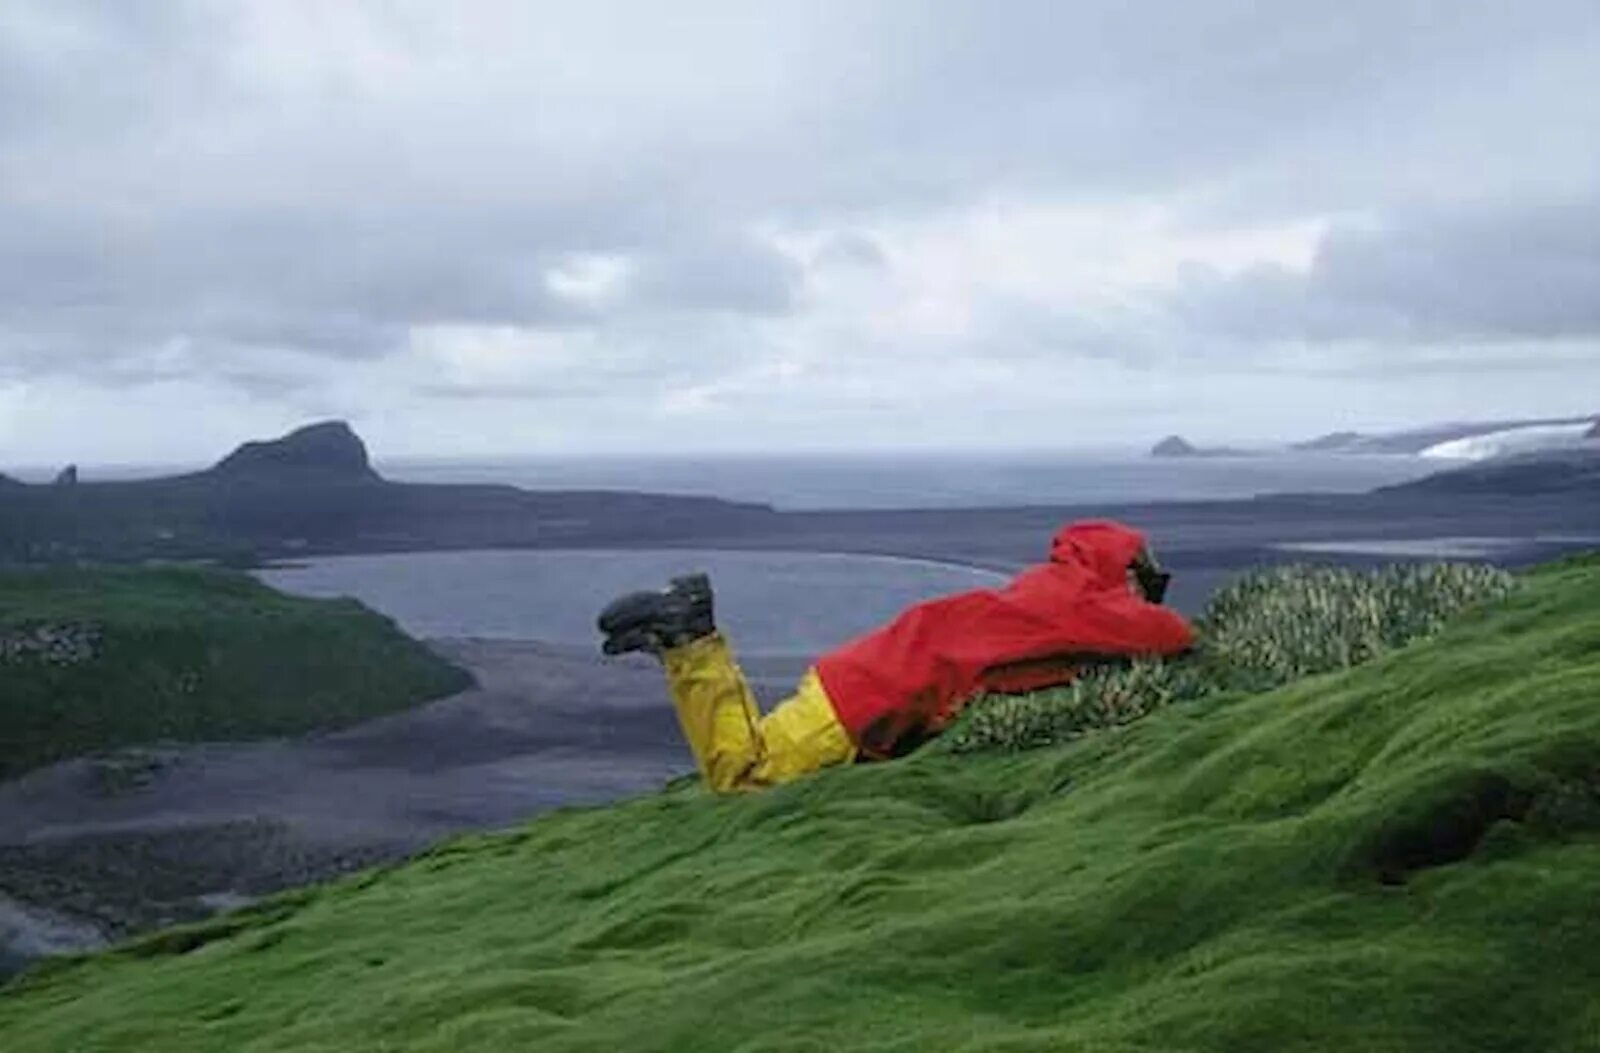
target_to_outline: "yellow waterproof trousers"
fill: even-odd
[[[663,652],[662,659],[681,727],[707,785],[717,793],[741,792],[782,783],[827,766],[852,762],[858,752],[839,720],[814,669],[808,670],[794,693],[763,716],[726,640],[718,633]]]

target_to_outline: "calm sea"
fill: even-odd
[[[1438,471],[1442,465],[1416,457],[1285,454],[1221,458],[1161,459],[1140,455],[1014,454],[914,454],[843,457],[804,456],[730,457],[561,458],[490,461],[392,461],[378,464],[389,478],[419,482],[496,482],[538,489],[600,488],[701,495],[765,503],[783,510],[937,508],[1246,498],[1267,492],[1360,492]]]

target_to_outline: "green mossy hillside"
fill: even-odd
[[[463,689],[471,678],[402,633],[391,621],[350,600],[314,600],[284,595],[241,573],[190,567],[128,568],[17,569],[0,575],[0,779],[58,759],[119,747],[157,742],[253,738],[341,726]]]
[[[1256,694],[1214,694],[1066,744],[1017,753],[922,753],[904,762],[837,770],[749,798],[713,799],[691,786],[605,808],[564,810],[507,833],[462,838],[407,864],[286,896],[199,926],[160,933],[107,954],[45,966],[0,992],[0,1047],[11,1053],[50,1050],[797,1050],[1392,1051],[1600,1050],[1600,557],[1544,568],[1492,607],[1466,614],[1436,636],[1354,668]]]

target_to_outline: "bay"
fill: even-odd
[[[478,550],[327,557],[256,572],[268,583],[287,592],[312,596],[352,596],[391,617],[414,636],[535,640],[564,646],[598,648],[599,636],[593,621],[606,602],[625,591],[661,587],[672,576],[702,569],[713,576],[719,623],[743,653],[810,656],[880,624],[911,603],[953,592],[1002,584],[1007,578],[989,571],[929,561],[862,555],[704,550]]]

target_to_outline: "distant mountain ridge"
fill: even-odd
[[[1361,433],[1354,431],[1336,431],[1307,441],[1291,444],[1291,449],[1310,452],[1341,451],[1361,441],[1364,437]]]

